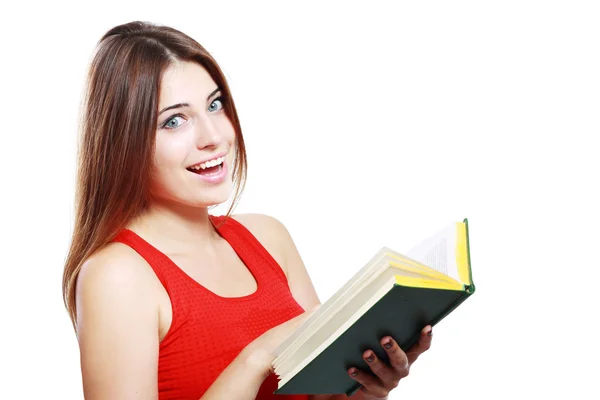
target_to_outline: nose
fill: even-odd
[[[222,136],[218,128],[210,118],[205,118],[200,121],[197,126],[195,130],[195,134],[196,146],[200,149],[208,147],[219,147],[223,140]]]

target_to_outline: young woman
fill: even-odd
[[[229,87],[217,63],[199,43],[173,28],[133,21],[110,30],[100,39],[90,67],[81,125],[74,233],[64,272],[63,295],[79,340],[84,394],[87,399],[321,399],[343,399],[346,395],[273,396],[278,383],[270,368],[275,348],[320,302],[288,230],[276,219],[260,214],[229,215],[243,188],[246,174],[246,155],[241,129]],[[406,376],[413,361],[431,345],[430,327],[424,329],[420,342],[405,354],[389,336],[380,339],[391,360],[388,365],[367,351],[363,355],[373,371],[348,370],[349,375],[364,386],[353,399],[383,398]],[[228,201],[235,187],[234,201],[226,216],[210,216],[209,207]]]

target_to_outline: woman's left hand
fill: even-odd
[[[391,337],[387,336],[381,339],[380,344],[389,356],[389,363],[378,358],[374,351],[368,350],[363,353],[363,358],[370,367],[375,376],[353,367],[348,370],[350,377],[358,382],[362,385],[360,391],[365,399],[371,399],[386,398],[389,392],[398,386],[400,380],[406,377],[409,373],[410,367],[421,354],[430,348],[432,337],[432,327],[428,325],[422,331],[418,342],[414,345],[405,353]]]

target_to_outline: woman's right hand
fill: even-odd
[[[319,305],[287,321],[268,330],[245,347],[244,351],[247,361],[252,368],[261,372],[265,378],[272,372],[272,363],[276,357],[274,353],[275,349],[286,339],[309,317],[321,306]]]

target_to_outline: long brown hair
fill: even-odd
[[[80,136],[75,199],[75,218],[71,244],[65,263],[62,288],[65,305],[76,330],[75,286],[82,263],[96,251],[110,242],[131,220],[147,208],[149,201],[149,183],[154,150],[161,79],[166,68],[178,61],[197,62],[205,68],[221,90],[226,100],[224,104],[225,111],[233,126],[236,134],[233,173],[235,192],[227,217],[238,201],[246,181],[247,161],[244,142],[236,109],[225,77],[217,63],[204,47],[188,36],[173,28],[145,22],[133,21],[113,28],[106,32],[97,44],[88,72],[79,123]]]

